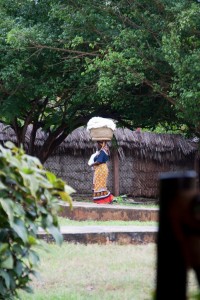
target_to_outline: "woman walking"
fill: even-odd
[[[106,141],[99,141],[97,142],[98,146],[98,150],[97,154],[94,158],[94,162],[92,165],[93,169],[94,167],[93,188],[93,201],[96,203],[100,204],[111,203],[113,199],[113,195],[108,191],[107,187],[108,169],[107,162],[109,159],[110,152],[107,144]]]

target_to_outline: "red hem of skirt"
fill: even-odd
[[[103,199],[97,200],[93,200],[94,203],[100,204],[111,203],[114,197],[111,193],[109,196]]]

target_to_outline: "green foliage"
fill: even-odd
[[[113,202],[119,204],[125,204],[126,202],[127,195],[121,195],[114,197],[114,198]]]
[[[200,93],[199,78],[200,74],[199,61],[200,54],[199,49],[199,28],[200,8],[199,4],[192,1],[186,1],[182,0],[176,1],[155,1],[151,2],[145,0],[131,1],[121,0],[114,6],[115,1],[109,1],[109,10],[118,22],[115,34],[113,34],[101,55],[93,60],[88,66],[88,72],[98,72],[99,76],[97,83],[99,95],[112,101],[112,108],[118,110],[119,114],[125,114],[127,119],[132,120],[132,125],[136,127],[144,127],[155,128],[157,124],[161,123],[164,128],[166,124],[174,123],[173,125],[180,126],[185,123],[189,131],[200,135],[199,119],[200,113]],[[118,99],[113,101],[111,99]]]
[[[44,170],[39,160],[36,158],[26,155],[23,150],[15,147],[11,142],[6,143],[7,149],[0,146],[0,245],[0,299],[14,299],[20,289],[30,292],[29,282],[31,281],[31,276],[36,274],[35,269],[39,261],[39,257],[34,247],[39,244],[37,234],[39,226],[50,233],[54,238],[57,244],[61,244],[63,239],[59,229],[57,214],[58,208],[58,197],[71,203],[71,199],[69,195],[74,190],[69,187],[60,179],[50,172]]]
[[[0,49],[1,53],[0,60],[0,120],[11,125],[14,129],[17,136],[18,146],[21,144],[25,145],[25,135],[22,133],[27,131],[27,125],[32,124],[36,131],[42,127],[52,139],[50,137],[47,145],[46,143],[38,155],[43,162],[47,157],[49,152],[61,142],[75,128],[86,123],[90,114],[90,110],[94,111],[95,98],[87,87],[87,83],[91,76],[87,75],[83,77],[81,74],[84,66],[84,58],[90,50],[86,49],[80,49],[85,43],[82,36],[73,35],[73,20],[72,19],[66,27],[66,21],[61,18],[59,14],[62,12],[62,7],[57,12],[56,8],[60,1],[31,1],[27,0],[14,2],[0,0],[0,12],[1,16],[0,27]],[[27,140],[29,145],[27,150],[29,154],[36,154],[33,141]],[[55,140],[59,137],[59,143]],[[34,139],[34,133],[31,138]]]
[[[187,137],[188,132],[188,128],[187,125],[183,124],[175,124],[171,123],[171,124],[166,123],[164,124],[157,124],[157,126],[151,130],[154,131],[152,132],[159,133],[178,134],[180,134]],[[144,129],[143,131],[150,131],[145,129]]]
[[[180,117],[195,128],[197,133],[200,134],[200,85],[199,81],[200,71],[200,66],[199,62],[200,56],[200,41],[199,37],[200,25],[199,18],[200,20],[200,6],[194,3],[178,13],[176,18],[169,26],[170,31],[163,36],[163,50],[166,60],[173,69],[174,73],[172,80],[171,89],[169,93],[176,101],[179,112],[178,113]]]

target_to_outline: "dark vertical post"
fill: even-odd
[[[172,220],[170,218],[170,208],[175,205],[176,197],[180,191],[189,190],[195,188],[196,172],[192,171],[185,171],[187,172],[168,173],[162,174],[160,178],[160,202],[159,225],[157,248],[157,277],[156,300],[186,300],[187,267],[182,249],[174,231]]]
[[[200,158],[198,153],[196,153],[195,158],[195,171],[196,171],[198,175],[197,184],[197,185],[200,189]]]
[[[114,149],[113,152],[113,176],[114,192],[114,196],[119,196],[119,158],[118,153],[116,149]]]
[[[197,152],[195,153],[194,162],[194,169],[198,175],[197,180],[197,188],[200,187],[200,164],[199,153]]]

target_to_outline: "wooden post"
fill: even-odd
[[[114,149],[113,152],[113,178],[114,192],[114,196],[119,196],[119,158],[118,153],[116,149]]]
[[[196,182],[196,172],[192,171],[186,171],[188,172],[166,173],[160,176],[160,202],[159,225],[157,248],[157,277],[156,296],[156,300],[186,300],[187,267],[181,243],[177,238],[176,229],[178,228],[182,228],[180,222],[180,216],[182,212],[182,205],[185,200],[177,202],[177,195],[181,192],[186,193],[191,190],[195,189]]]
[[[195,155],[194,168],[195,172],[196,171],[198,175],[197,182],[197,187],[200,187],[200,160],[198,152],[197,151]]]

